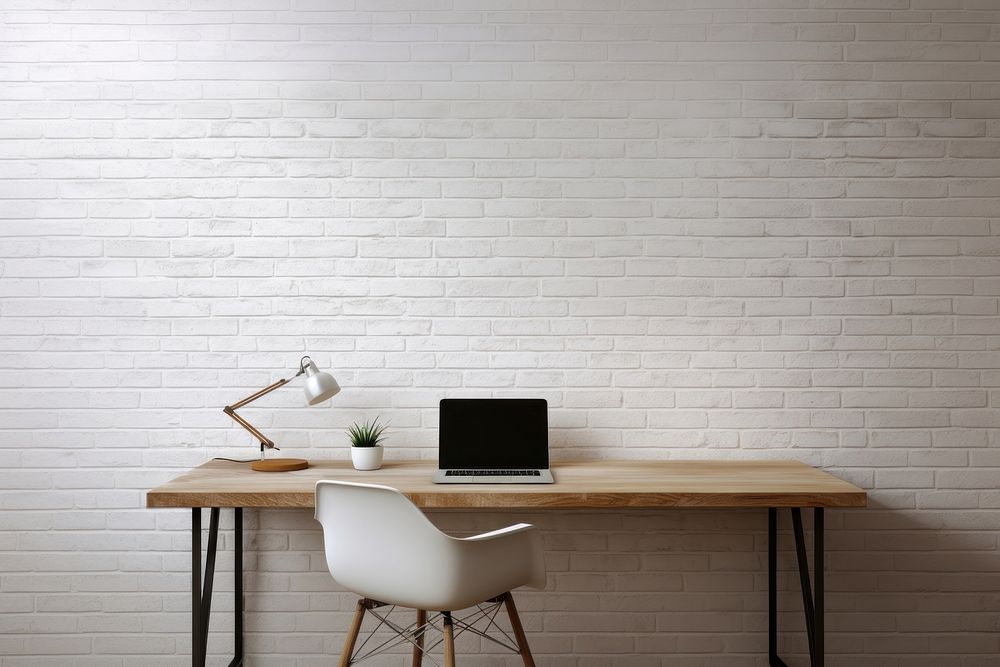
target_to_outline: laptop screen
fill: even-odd
[[[486,469],[548,469],[548,444],[547,401],[543,399],[511,399],[480,398],[476,399],[441,399],[440,404],[439,449],[439,469],[479,468]]]

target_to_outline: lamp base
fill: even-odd
[[[302,470],[309,467],[308,461],[304,459],[292,458],[277,458],[275,459],[265,459],[252,462],[251,469],[260,472],[282,472]]]

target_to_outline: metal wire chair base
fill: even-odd
[[[415,622],[405,626],[399,625],[388,618],[397,607],[365,598],[364,604],[367,611],[380,620],[354,652],[350,661],[351,666],[407,643],[419,650],[425,658],[438,667],[442,666],[430,652],[444,642],[443,613],[436,613],[424,623],[419,625]],[[462,617],[452,616],[455,638],[467,631],[492,642],[514,653],[520,653],[516,640],[494,621],[506,598],[502,595],[477,605],[475,610]],[[383,626],[394,633],[390,638],[364,652],[365,647]],[[427,633],[433,630],[440,635],[433,643],[427,645]],[[502,635],[506,642],[488,634],[491,628]],[[390,607],[384,614],[378,612],[379,607]],[[484,620],[483,627],[475,627]]]

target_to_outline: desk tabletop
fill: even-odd
[[[389,461],[378,471],[358,472],[346,461],[313,461],[309,469],[291,472],[267,473],[251,471],[249,464],[212,460],[146,493],[148,507],[203,507],[308,508],[314,507],[314,487],[318,480],[330,479],[388,485],[400,490],[420,507],[462,509],[531,509],[554,508],[576,509],[684,507],[728,508],[791,507],[865,507],[868,499],[865,490],[798,461],[701,460],[633,461],[577,461],[556,463],[551,467],[557,483],[544,485],[503,484],[439,485],[431,482],[437,463],[425,461]]]

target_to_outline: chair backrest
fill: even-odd
[[[343,586],[366,597],[383,600],[390,593],[422,586],[427,583],[428,573],[448,566],[454,555],[453,539],[439,531],[409,499],[397,490],[385,486],[335,481],[319,481],[316,487],[316,518],[323,527],[327,564],[334,579]]]

